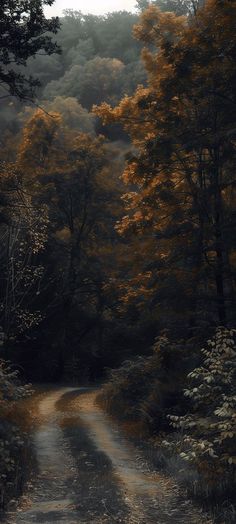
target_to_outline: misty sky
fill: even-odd
[[[45,10],[47,16],[61,16],[63,9],[71,8],[75,10],[79,10],[84,13],[103,14],[114,11],[125,10],[130,11],[134,9],[137,0],[55,0],[53,7],[47,7]]]

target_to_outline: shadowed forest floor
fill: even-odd
[[[56,524],[62,522],[69,524],[89,523],[100,524],[120,523],[127,524],[158,524],[178,523],[199,524],[208,522],[203,515],[180,493],[174,481],[154,471],[141,455],[139,451],[127,440],[117,425],[106,416],[96,404],[96,391],[85,388],[61,388],[46,393],[38,402],[39,419],[34,432],[34,443],[38,466],[38,471],[27,492],[20,499],[16,510],[8,514],[4,522],[8,524],[52,523]]]

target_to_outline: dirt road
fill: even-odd
[[[98,407],[95,402],[96,392],[85,388],[59,388],[46,394],[39,403],[39,412],[40,422],[35,429],[34,442],[38,465],[38,470],[30,488],[20,499],[17,510],[8,515],[5,523],[14,524],[52,523],[81,524],[158,524],[202,524],[206,521],[200,512],[187,500],[182,496],[173,480],[157,473],[147,464],[137,449],[130,444],[117,426]]]

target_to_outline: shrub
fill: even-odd
[[[108,412],[114,415],[124,419],[128,418],[137,419],[142,422],[143,426],[152,433],[162,430],[171,429],[167,416],[171,409],[175,413],[180,411],[187,402],[183,394],[182,387],[186,374],[188,347],[185,343],[176,344],[169,341],[165,335],[157,338],[152,348],[153,352],[149,357],[136,357],[135,359],[124,362],[121,367],[110,372],[108,383],[105,385],[99,399]]]
[[[18,372],[12,369],[10,365],[4,361],[0,359],[0,454],[1,458],[0,467],[0,507],[4,507],[9,496],[17,487],[20,481],[20,464],[22,452],[24,445],[24,436],[19,430],[12,420],[12,413],[15,402],[30,395],[32,391],[30,385],[22,385],[20,382]]]
[[[203,361],[202,365],[196,368],[188,375],[189,387],[184,392],[185,397],[191,401],[191,411],[184,416],[170,415],[169,418],[174,428],[180,429],[183,434],[181,445],[181,454],[182,458],[195,464],[211,477],[215,474],[223,473],[235,479],[236,453],[236,345],[235,341],[236,335],[236,330],[218,327],[212,340],[208,340],[207,347],[201,350]]]

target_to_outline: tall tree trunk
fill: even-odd
[[[216,246],[215,250],[216,254],[215,284],[216,284],[217,301],[218,317],[221,324],[224,325],[227,323],[225,298],[224,279],[225,266],[224,259],[224,246],[222,232],[222,217],[223,213],[222,206],[222,198],[220,186],[219,181],[219,171],[218,168],[216,172],[215,189],[215,240]]]

